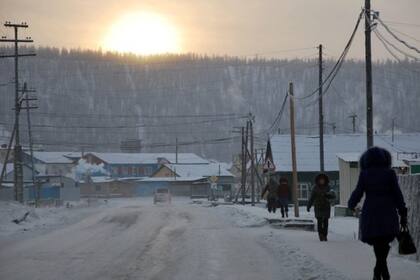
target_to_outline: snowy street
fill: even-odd
[[[43,232],[27,232],[18,238],[13,238],[12,235],[0,236],[0,279],[151,279],[285,279],[369,279],[371,275],[372,258],[370,248],[339,233],[331,233],[331,242],[321,243],[316,240],[316,234],[312,232],[274,229],[264,222],[263,216],[273,215],[260,208],[253,208],[246,206],[225,206],[209,207],[205,205],[191,204],[189,200],[175,200],[172,205],[153,205],[151,200],[137,199],[128,199],[110,203],[99,211],[83,212],[84,216],[73,223]],[[391,256],[390,267],[397,279],[416,279],[412,277],[420,274],[420,265],[402,258]],[[349,227],[341,224],[336,227],[344,228]]]

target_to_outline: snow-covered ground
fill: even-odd
[[[220,205],[212,208],[207,202],[193,205],[189,199],[175,199],[171,205],[153,205],[150,198],[136,199],[112,199],[106,204],[102,201],[88,207],[84,202],[71,208],[36,209],[22,225],[11,224],[10,220],[18,217],[28,210],[16,204],[0,203],[0,210],[4,214],[0,220],[0,279],[155,279],[159,280],[172,279],[188,280],[203,279],[327,279],[370,279],[374,259],[371,248],[354,239],[358,221],[353,218],[335,218],[331,220],[330,241],[321,243],[314,232],[273,228],[267,222],[266,218],[278,218],[280,214],[269,214],[264,208],[238,205]],[[395,280],[418,279],[420,275],[420,264],[394,255],[390,259],[390,268]],[[312,218],[312,213],[302,212],[303,217]],[[18,234],[21,238],[12,238]]]
[[[17,237],[58,228],[78,221],[84,217],[105,207],[110,207],[109,203],[115,204],[116,202],[112,201],[110,202],[102,200],[82,200],[79,202],[70,202],[67,206],[57,207],[52,207],[36,208],[22,205],[16,202],[0,201],[0,238],[11,236]],[[22,218],[28,211],[29,214],[25,220],[18,224],[11,221]]]

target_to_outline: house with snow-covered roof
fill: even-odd
[[[172,164],[170,163],[164,164],[149,178],[139,181],[138,189],[139,193],[143,195],[152,194],[156,188],[164,187],[169,188],[172,194],[194,197],[208,197],[213,186],[213,194],[219,197],[223,197],[226,195],[232,195],[234,181],[235,181],[234,175],[226,168],[229,166],[224,163],[211,162],[207,164]]]
[[[61,152],[39,151],[33,151],[33,157],[35,170],[37,170],[40,174],[45,175],[59,175],[63,176],[67,175],[71,173],[72,169],[76,164],[74,160],[66,156],[66,152]],[[31,165],[31,160],[29,152],[25,152],[23,155],[23,160],[26,164]]]
[[[299,200],[303,203],[307,202],[313,183],[314,177],[320,172],[319,141],[319,137],[312,135],[296,135],[296,147],[298,182],[298,194]],[[331,185],[339,194],[340,190],[339,161],[337,155],[349,153],[353,154],[360,154],[364,152],[366,148],[366,134],[338,134],[336,135],[324,135],[324,150],[325,173],[330,177]],[[395,134],[393,142],[391,135],[375,134],[374,139],[375,145],[389,150],[392,154],[411,153],[420,153],[420,133]],[[275,174],[285,176],[291,181],[292,176],[291,141],[290,135],[272,135],[270,139],[274,163],[276,167]]]
[[[83,159],[90,164],[97,164],[95,165],[103,164],[105,168],[111,177],[148,177],[155,173],[163,164],[176,163],[180,165],[191,164],[197,165],[208,164],[208,161],[192,153],[177,153],[179,154],[171,153],[103,153],[92,152],[84,154]]]

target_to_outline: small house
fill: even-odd
[[[78,184],[76,181],[69,177],[58,175],[40,175],[36,177],[36,184],[25,187],[24,197],[25,201],[34,201],[36,197],[42,202],[51,201],[60,202],[60,203],[68,201],[80,201],[80,189]]]
[[[205,164],[164,164],[153,174],[151,178],[140,181],[144,184],[146,182],[151,186],[150,182],[157,183],[170,187],[172,193],[176,195],[187,195],[193,197],[208,197],[212,189],[219,196],[232,195],[233,187],[235,180],[233,174],[228,171],[227,166],[223,163],[212,163]]]
[[[66,152],[56,152],[35,151],[33,154],[33,160],[35,169],[41,174],[46,175],[50,175],[65,176],[71,173],[72,169],[75,165],[75,161],[65,156]],[[23,155],[23,160],[25,164],[30,165],[31,161],[30,154],[25,152]]]
[[[309,198],[310,193],[315,177],[320,171],[319,137],[315,135],[296,135],[296,149],[298,184],[298,198],[301,203],[305,204]],[[340,182],[339,161],[336,155],[347,153],[360,154],[364,152],[366,148],[366,134],[349,134],[324,135],[324,160],[325,172],[330,178],[330,184],[340,198],[341,191]],[[284,176],[288,178],[290,183],[292,179],[291,140],[290,135],[273,135],[270,139],[274,163],[277,171],[273,172],[278,176]],[[409,152],[420,152],[420,133],[396,134],[393,142],[391,135],[386,135],[378,134],[374,136],[375,145],[382,147],[395,154],[403,150]]]
[[[80,181],[79,184],[81,192],[81,197],[111,198],[116,197],[132,197],[136,195],[134,185],[135,187],[135,183],[131,180],[127,180],[116,178],[107,177],[101,176],[95,176],[89,177],[89,176],[84,180]]]
[[[186,164],[208,164],[208,161],[192,153],[181,153],[177,154],[173,153],[100,153],[92,152],[84,155],[83,158],[87,163],[99,165],[99,164],[103,164],[105,169],[113,178],[136,177],[148,177],[155,173],[163,164],[171,163]]]
[[[340,191],[340,197],[339,201],[340,205],[345,206],[357,184],[358,179],[360,171],[359,162],[360,157],[362,153],[338,153],[337,156],[339,164]],[[396,172],[398,174],[406,174],[408,166],[403,160],[399,160],[397,154],[392,154],[392,167]]]

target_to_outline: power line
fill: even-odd
[[[173,123],[153,124],[146,124],[124,125],[105,126],[95,125],[84,125],[86,126],[78,125],[60,125],[38,124],[32,124],[32,127],[39,128],[47,128],[70,129],[126,129],[131,128],[154,127],[176,126],[180,125],[199,124],[208,123],[221,122],[240,119],[247,118],[247,116],[242,116],[240,117],[229,118],[221,119],[215,119],[205,120],[186,122]],[[10,125],[5,123],[0,123],[0,124],[5,125]]]
[[[113,114],[85,113],[87,114],[79,113],[68,113],[64,114],[54,113],[40,113],[39,112],[31,114],[38,117],[42,116],[49,118],[53,117],[62,118],[119,118],[150,119],[167,119],[165,118],[174,119],[197,118],[203,119],[201,118],[211,118],[234,117],[241,117],[240,115],[233,113],[225,113],[203,114],[190,114],[170,115],[172,114],[164,115],[155,115],[143,114],[139,115],[133,114]]]
[[[416,27],[420,27],[420,24],[414,23],[399,22],[397,21],[382,21],[390,24],[403,25],[412,26]]]
[[[356,24],[352,33],[342,53],[334,66],[327,76],[324,80],[321,86],[323,86],[328,83],[327,87],[326,88],[323,93],[324,94],[327,92],[329,88],[341,67],[344,61],[346,56],[349,51],[351,46],[357,30],[361,21],[364,11],[364,9],[359,15]],[[309,94],[306,95],[302,97],[294,97],[295,99],[302,100],[311,97],[319,92],[319,87],[313,91]]]
[[[147,148],[173,147],[177,145],[180,146],[203,145],[222,144],[227,143],[239,138],[236,136],[230,136],[228,137],[224,137],[212,139],[208,139],[191,141],[187,142],[169,143],[157,143],[143,144],[142,147]],[[96,143],[80,142],[58,142],[38,141],[34,141],[33,145],[57,146],[68,146],[79,147],[83,146],[88,147],[102,147],[100,146],[109,147],[113,147],[118,146],[122,143],[112,142],[100,142]]]
[[[379,41],[383,44],[384,47],[391,55],[393,57],[399,62],[401,62],[400,58],[392,51],[388,45],[389,45],[381,35],[375,30],[374,32]]]
[[[395,32],[407,37],[408,38],[409,38],[415,41],[420,42],[420,39],[415,38],[415,37],[403,32],[398,30],[394,28],[389,27],[389,29],[390,29]]]
[[[420,54],[420,50],[416,47],[411,45],[404,40],[400,39],[384,22],[379,18],[381,17],[377,17],[377,19],[379,22],[392,37],[404,45],[408,48]]]
[[[282,118],[286,103],[288,95],[287,91],[284,98],[284,99],[282,103],[281,108],[275,119],[268,129],[268,133],[271,133],[276,126],[278,127],[280,124]]]

